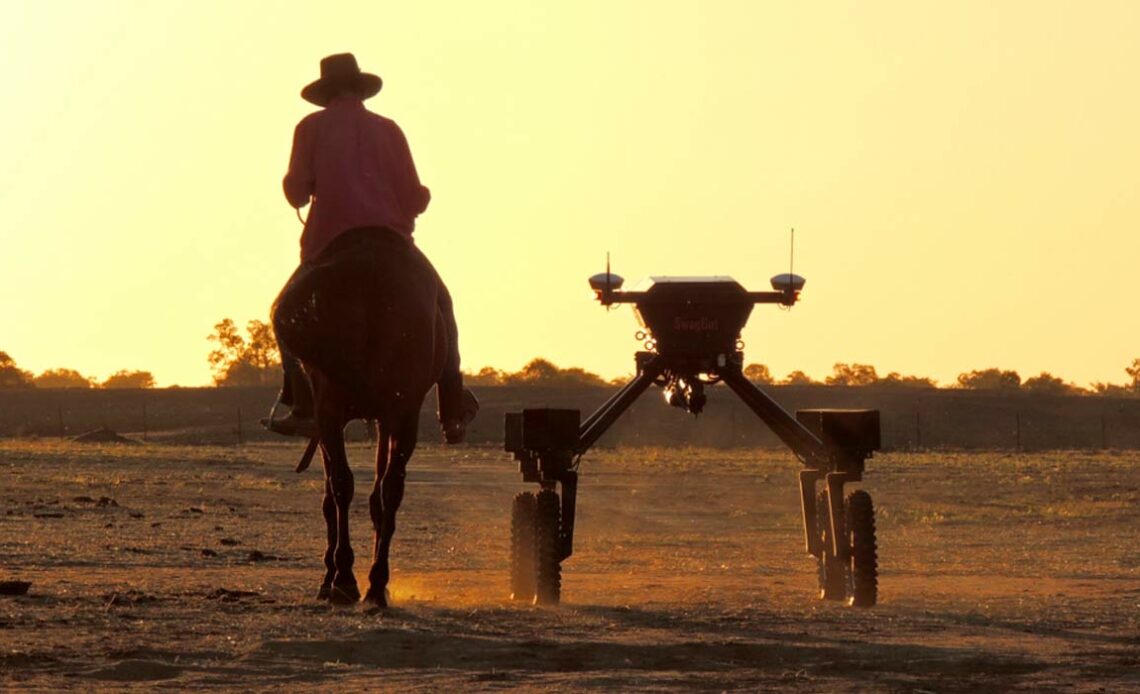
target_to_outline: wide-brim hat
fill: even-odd
[[[382,80],[379,76],[361,71],[353,54],[345,53],[327,56],[320,61],[321,77],[303,88],[301,94],[303,99],[321,107],[327,106],[330,100],[347,88],[364,100],[376,95],[382,88]]]

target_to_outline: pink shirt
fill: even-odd
[[[337,97],[324,109],[306,116],[296,127],[289,168],[283,182],[285,195],[290,204],[298,208],[313,200],[301,239],[301,260],[312,260],[336,236],[349,229],[368,226],[383,226],[411,236],[414,230],[415,218],[425,210],[430,200],[430,191],[420,183],[406,138],[394,121],[368,111],[358,98]]]

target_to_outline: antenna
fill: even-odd
[[[608,302],[612,296],[610,261],[610,253],[607,249],[606,272],[606,286],[605,293],[606,301]],[[610,307],[610,303],[606,303],[607,312]]]
[[[789,276],[793,275],[794,263],[794,236],[795,232],[794,227],[791,228],[790,243],[790,255],[789,272]]]

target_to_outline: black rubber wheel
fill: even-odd
[[[821,539],[822,554],[818,559],[818,574],[820,594],[820,599],[842,601],[847,597],[848,579],[848,572],[846,564],[832,553],[828,497],[827,490],[818,492],[816,499],[816,508],[817,530]]]
[[[535,494],[528,492],[517,494],[513,501],[511,521],[510,586],[512,600],[534,601],[536,592],[536,514],[537,504]]]
[[[874,510],[871,497],[865,490],[855,490],[848,495],[846,501],[846,516],[847,530],[851,544],[851,559],[849,572],[848,597],[848,605],[856,607],[871,607],[877,603],[877,548]]]
[[[561,505],[559,497],[553,490],[543,490],[537,495],[536,510],[536,580],[535,605],[556,605],[560,602],[562,549],[561,530]]]

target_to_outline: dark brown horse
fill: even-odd
[[[446,332],[438,307],[439,280],[429,261],[408,239],[383,229],[349,231],[335,239],[313,265],[297,275],[273,307],[274,326],[282,349],[297,357],[312,381],[319,438],[311,441],[297,472],[306,468],[319,442],[325,470],[325,490],[322,508],[327,528],[326,571],[318,596],[340,604],[360,601],[360,592],[353,572],[354,556],[349,537],[349,509],[354,493],[354,479],[345,452],[343,429],[352,418],[373,419],[377,424],[376,474],[369,503],[374,532],[373,559],[365,601],[381,606],[387,606],[386,586],[389,580],[389,548],[395,529],[395,518],[404,493],[406,468],[416,446],[419,415],[426,393],[439,380],[448,348]]]

